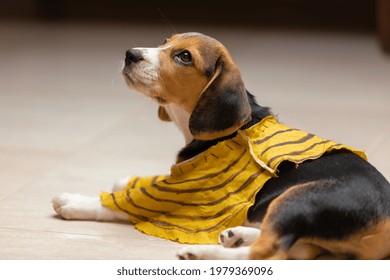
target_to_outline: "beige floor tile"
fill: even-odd
[[[54,166],[66,158],[68,154],[61,152],[56,152],[31,148],[15,147],[4,147],[0,145],[0,180],[1,184],[0,191],[0,200],[10,194],[13,193],[32,182],[47,172]]]
[[[53,232],[37,231],[18,229],[4,229],[0,228],[0,245],[2,249],[1,259],[74,259],[78,260],[91,259],[112,259],[116,260],[131,259],[174,259],[177,250],[179,246],[166,241],[148,237],[138,236],[115,237],[102,235],[80,234],[61,232]],[[150,244],[153,244],[153,251],[151,251]]]

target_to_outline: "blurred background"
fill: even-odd
[[[46,258],[69,259],[173,259],[179,244],[143,235],[127,225],[86,222],[66,222],[56,217],[50,203],[52,197],[63,192],[75,192],[96,197],[101,190],[109,190],[115,179],[133,175],[151,175],[168,173],[177,152],[184,144],[184,139],[172,124],[160,122],[157,117],[157,105],[127,89],[121,75],[122,62],[126,50],[132,47],[152,47],[160,44],[173,33],[196,31],[215,37],[227,47],[240,68],[247,89],[256,96],[260,104],[270,106],[284,123],[366,151],[370,161],[390,180],[390,131],[390,0],[281,0],[199,1],[61,0],[13,0],[0,3],[0,238],[1,258],[26,259]],[[149,249],[145,244],[154,246],[152,255]]]
[[[345,0],[341,1],[333,0],[324,1],[320,0],[311,1],[305,0],[260,0],[255,2],[247,0],[240,1],[240,3],[229,3],[220,0],[212,1],[201,0],[188,4],[181,1],[159,1],[155,0],[143,1],[115,0],[116,1],[102,0],[97,1],[91,0],[17,0],[3,2],[0,7],[0,16],[7,19],[26,20],[39,20],[54,21],[111,22],[159,24],[163,21],[169,21],[174,24],[187,23],[210,25],[253,27],[284,27],[293,28],[300,27],[316,29],[323,28],[337,30],[351,29],[377,33],[382,49],[390,51],[390,31],[389,0]]]
[[[141,1],[117,0],[113,1],[105,0],[96,1],[90,0],[16,0],[2,3],[0,15],[9,18],[59,20],[106,21],[142,23],[159,23],[163,15],[175,23],[183,22],[199,24],[254,26],[283,26],[287,27],[304,25],[316,28],[321,27],[331,27],[336,29],[345,28],[355,28],[373,31],[375,30],[382,16],[379,10],[387,5],[388,0],[345,0],[341,1],[333,0],[324,1],[318,0],[313,1],[303,0],[260,0],[256,2],[245,0],[238,3],[222,1],[209,1],[201,0],[188,3],[181,1],[159,1],[155,0]]]

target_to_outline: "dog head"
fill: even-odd
[[[186,125],[193,138],[201,140],[209,140],[231,135],[251,119],[251,110],[248,100],[246,90],[239,69],[235,64],[225,47],[217,40],[199,33],[186,33],[174,35],[157,48],[134,48],[127,51],[123,71],[126,82],[131,88],[152,99],[159,104],[159,118],[167,121],[172,120],[177,122],[169,109],[173,105],[181,110],[188,116]]]

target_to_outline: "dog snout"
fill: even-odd
[[[143,60],[143,57],[140,51],[139,50],[131,49],[126,51],[125,62],[126,66],[131,64],[134,63],[139,62],[137,61]]]

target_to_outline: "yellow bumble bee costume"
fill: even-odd
[[[235,137],[221,142],[193,158],[172,166],[170,176],[141,177],[132,178],[125,189],[110,194],[105,192],[101,193],[101,202],[106,207],[127,213],[137,229],[147,234],[183,243],[196,244],[212,244],[217,243],[219,233],[224,229],[240,225],[245,221],[249,207],[253,205],[255,197],[264,184],[270,179],[277,176],[277,166],[284,161],[288,161],[299,164],[307,160],[317,159],[325,153],[335,150],[346,149],[366,159],[365,154],[349,147],[278,123],[274,117],[270,116],[265,118],[259,123],[245,130],[240,130]]]

